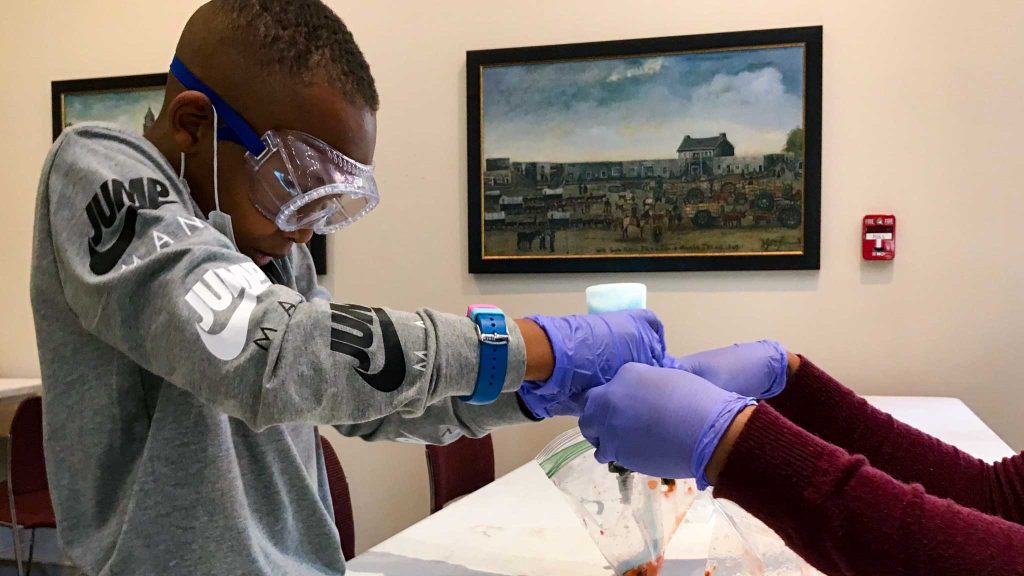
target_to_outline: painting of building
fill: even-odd
[[[689,135],[685,136],[676,151],[680,160],[685,160],[703,158],[734,156],[735,151],[734,147],[727,137],[726,133],[720,133],[719,136],[694,138]]]
[[[63,127],[86,121],[96,121],[114,124],[140,135],[155,122],[155,110],[159,110],[163,104],[164,90],[162,86],[142,89],[127,89],[114,91],[88,92],[63,95]]]
[[[504,63],[480,68],[480,109],[470,117],[478,120],[481,171],[480,258],[683,256],[778,253],[797,254],[804,248],[805,198],[803,136],[805,117],[805,47],[798,44],[607,58]]]

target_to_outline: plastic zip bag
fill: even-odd
[[[709,498],[715,510],[713,532],[705,572],[705,576],[817,576],[822,575],[788,548],[774,531],[731,501]]]
[[[571,429],[552,440],[536,458],[548,478],[557,486],[585,526],[589,534],[616,574],[622,576],[656,576],[661,570],[664,553],[672,537],[691,509],[699,516],[686,521],[713,524],[705,571],[706,576],[812,576],[821,575],[792,552],[772,530],[732,502],[712,498],[712,490],[697,492],[694,480],[667,481],[637,473],[630,473],[627,481],[595,460],[593,446],[583,438],[578,429]],[[706,508],[705,514],[698,514],[697,508]],[[701,506],[693,506],[698,498]]]
[[[628,576],[657,576],[662,565],[664,551],[697,494],[694,480],[665,480],[632,472],[625,476],[611,472],[607,466],[599,464],[594,457],[594,447],[584,439],[577,428],[559,435],[535,458],[548,477],[561,491],[584,524],[593,540],[616,574]]]

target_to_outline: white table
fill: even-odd
[[[34,395],[42,394],[42,385],[40,379],[8,378],[0,378],[0,401]]]
[[[351,576],[467,576],[538,575],[609,576],[611,571],[563,496],[535,463],[530,462],[471,495],[467,496],[362,554],[348,564]],[[951,398],[916,397],[868,397],[871,403],[908,423],[987,461],[1016,454],[960,400]],[[683,523],[667,550],[663,576],[702,575],[711,534],[710,523]]]

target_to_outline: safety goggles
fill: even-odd
[[[270,129],[261,138],[244,118],[214,91],[202,82],[175,55],[170,67],[171,74],[179,80],[186,89],[200,92],[209,98],[223,122],[217,129],[217,139],[238,143],[246,149],[245,157],[255,185],[250,189],[250,199],[257,209],[284,231],[311,228],[319,234],[331,233],[362,218],[380,203],[372,166],[354,161],[321,140],[304,132],[289,130]]]

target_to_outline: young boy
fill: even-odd
[[[364,216],[378,201],[372,170],[378,100],[370,70],[348,30],[334,13],[315,0],[214,0],[194,13],[179,39],[161,113],[144,138],[96,124],[71,127],[56,142],[43,168],[38,199],[31,291],[43,377],[47,464],[62,545],[73,561],[88,574],[340,574],[344,571],[315,424],[333,425],[345,435],[439,443],[557,414],[579,415],[584,391],[607,382],[626,362],[660,363],[665,349],[658,318],[644,312],[568,317],[539,317],[507,323],[499,309],[476,309],[471,319],[424,310],[413,313],[331,302],[319,286],[305,245],[314,230],[331,232]]]

